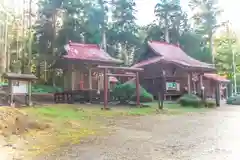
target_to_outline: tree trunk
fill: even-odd
[[[209,38],[209,48],[212,59],[212,64],[215,64],[215,59],[213,49],[213,35],[212,31],[208,34]]]
[[[51,47],[52,51],[52,55],[55,56],[54,47],[56,46],[54,46],[56,34],[56,18],[57,10],[56,10],[53,15],[53,20],[52,18],[53,22],[53,32],[52,43],[52,47],[51,45],[52,49]],[[56,78],[55,74],[55,72],[56,74],[55,69],[51,69],[52,71],[52,85],[55,86],[55,76]]]
[[[25,64],[25,42],[23,39],[22,46],[21,61],[21,73],[24,73],[24,70],[25,66],[24,68]],[[25,35],[25,8],[23,8],[22,21],[22,36],[24,39]],[[23,0],[23,4],[21,5],[25,6],[26,0]]]
[[[102,46],[105,52],[106,50],[107,52],[107,45],[106,36],[106,32],[104,26],[101,27],[103,27],[102,32]]]
[[[6,15],[5,31],[4,40],[4,53],[3,60],[4,64],[3,62],[4,67],[4,71],[7,72],[9,71],[9,62],[8,47],[8,15]]]
[[[40,80],[41,76],[41,62],[38,58],[36,71],[37,72],[37,76]]]
[[[48,80],[47,73],[47,62],[48,61],[44,60],[44,82],[47,83],[47,78]]]
[[[106,16],[104,12],[103,20],[103,23],[101,24],[102,30],[102,48],[106,51],[107,51],[107,47],[106,34],[106,30],[104,21]],[[103,0],[99,0],[99,3],[101,7],[101,11],[102,9],[104,11],[105,7],[104,6],[105,2]]]
[[[29,39],[28,50],[28,66],[30,70],[30,73],[31,71],[30,67],[31,68],[32,53],[32,24],[31,15],[32,11],[31,7],[32,5],[32,0],[29,0],[29,18],[28,16],[29,20],[28,18],[29,24],[29,31],[28,35]]]
[[[168,44],[170,42],[169,37],[168,23],[168,20],[166,15],[165,17],[165,21],[164,19],[165,23],[165,27],[164,32],[165,40]]]

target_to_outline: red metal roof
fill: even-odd
[[[215,73],[211,74],[210,73],[208,74],[205,73],[204,76],[205,78],[214,80],[220,82],[226,82],[227,83],[231,81],[229,80],[224,77],[217,74],[213,74]]]
[[[118,64],[123,62],[119,60],[112,57],[98,46],[99,45],[93,44],[83,44],[70,42],[65,46],[66,52],[67,50],[67,55],[64,55],[63,57],[68,59],[81,60],[91,61],[100,62],[110,63],[114,63]]]
[[[149,42],[148,43],[149,47],[153,50],[156,55],[157,56],[143,61],[134,65],[133,67],[140,67],[154,63],[156,63],[162,61],[163,61],[176,64],[176,65],[180,65],[186,67],[193,68],[206,69],[212,71],[216,69],[213,66],[213,65],[202,62],[195,59],[189,56],[178,46],[164,42],[151,41]]]
[[[147,65],[156,63],[163,59],[163,57],[158,56],[156,57],[150,58],[146,60],[144,60],[138,63],[133,65],[132,67],[136,67],[137,68],[138,67],[142,67]]]

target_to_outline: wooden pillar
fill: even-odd
[[[71,66],[73,65],[69,64],[68,63],[68,67],[66,68],[68,68],[66,72],[67,88],[66,88],[68,91],[72,89],[72,70]]]
[[[201,75],[199,75],[199,80],[200,84],[199,82],[201,88],[203,85],[203,76]]]
[[[90,65],[88,68],[88,74],[89,88],[89,103],[92,103],[92,69]]]
[[[64,90],[68,90],[69,86],[68,85],[68,75],[66,70],[63,71],[64,83]]]
[[[92,90],[92,68],[90,66],[88,72],[89,86],[89,90]]]
[[[136,81],[136,103],[139,107],[140,105],[140,91],[139,78],[139,74],[140,73],[136,72],[136,79],[135,77]]]
[[[225,91],[225,98],[226,100],[229,96],[228,95],[228,89],[226,84]]]
[[[191,94],[192,89],[191,88],[192,84],[191,86],[192,80],[192,73],[188,73],[188,94]]]
[[[232,95],[232,84],[230,83],[228,83],[227,87],[228,97],[227,98],[231,97]]]
[[[221,100],[220,95],[220,83],[216,82],[215,91],[215,92],[216,106],[219,107],[220,107],[220,98]]]
[[[108,101],[108,82],[107,69],[104,69],[104,109],[107,109]]]
[[[8,82],[9,96],[9,105],[12,106],[13,106],[13,98],[14,100],[13,91],[13,83],[11,79],[9,79]]]
[[[28,81],[28,106],[32,106],[32,89],[31,91],[32,82],[30,81]]]
[[[74,67],[75,66],[71,65],[71,90],[74,90],[75,88],[75,80],[76,82],[75,76]]]
[[[196,87],[197,89],[196,84],[196,83],[197,82],[193,81],[193,92],[196,93],[197,91]]]
[[[100,94],[100,74],[98,72],[97,77],[97,93]]]
[[[84,86],[84,76],[83,72],[80,72],[80,90],[83,90]]]
[[[203,78],[201,74],[199,75],[198,76],[198,81],[199,79],[198,87],[198,91],[199,95],[201,95],[203,83]]]

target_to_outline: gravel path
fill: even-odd
[[[58,160],[239,160],[240,156],[239,152],[240,148],[240,107],[222,107],[214,111],[203,113],[194,113],[186,115],[172,116],[165,116],[159,115],[153,116],[137,117],[124,120],[118,120],[115,129],[116,129],[116,133],[108,137],[95,140],[93,144],[84,144],[73,146],[64,150],[59,154],[44,158],[44,159],[49,160],[55,159]]]

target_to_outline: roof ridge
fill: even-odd
[[[148,42],[154,43],[163,44],[171,46],[176,47],[180,49],[182,48],[179,46],[180,45],[170,43],[163,41],[155,41],[152,40]]]
[[[156,41],[148,41],[148,47],[157,55],[163,55],[165,60],[173,61],[177,61],[177,63],[184,65],[188,65],[186,66],[205,68],[214,70],[216,68],[209,63],[203,62],[192,57],[185,53],[183,49],[180,47],[176,45],[167,43],[168,42]]]
[[[99,45],[97,44],[90,44],[80,43],[69,41],[68,45],[69,44],[71,46],[76,46],[87,47],[91,47],[101,49]]]
[[[132,67],[140,67],[146,63],[147,64],[152,61],[158,61],[164,58],[163,56],[157,55],[159,56],[152,57],[145,60],[143,60],[131,66]]]

